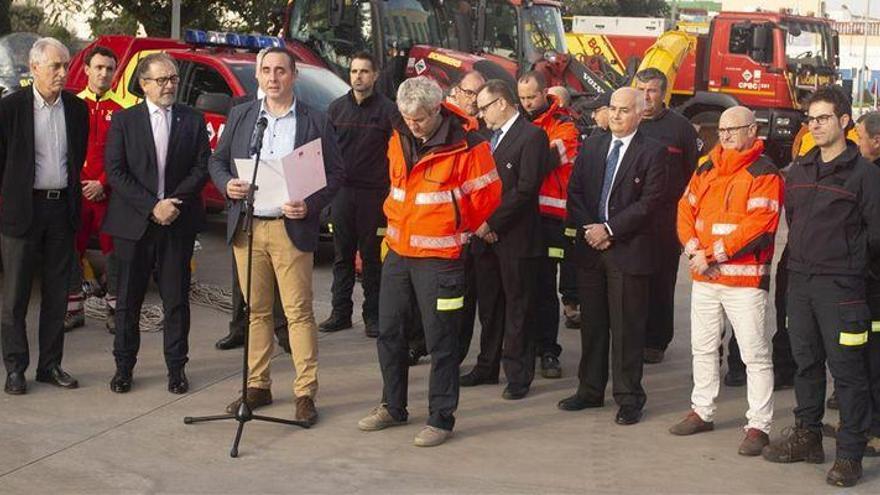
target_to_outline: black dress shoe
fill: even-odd
[[[23,372],[11,372],[7,374],[4,390],[7,394],[14,395],[22,395],[26,393],[27,386],[25,377]]]
[[[409,349],[408,354],[408,364],[410,367],[418,365],[422,357],[426,356],[427,352],[422,349]]]
[[[352,328],[351,316],[346,317],[338,314],[331,313],[330,317],[319,324],[319,331],[326,333],[339,331]]]
[[[550,379],[560,378],[562,375],[561,366],[558,357],[548,354],[541,357],[541,373],[542,377]]]
[[[492,378],[490,377],[486,377],[475,372],[471,370],[471,372],[460,377],[460,387],[471,387],[486,384],[498,384],[499,382],[497,377]]]
[[[600,408],[604,406],[604,401],[592,401],[581,397],[576,394],[559,401],[557,406],[560,410],[569,411],[577,411],[589,408]]]
[[[46,371],[38,371],[36,377],[36,381],[43,383],[47,383],[59,387],[69,389],[74,389],[78,388],[78,381],[58,366]]]
[[[620,425],[630,425],[638,423],[642,417],[642,410],[632,406],[621,406],[615,418],[615,422]]]
[[[219,340],[215,344],[215,348],[219,350],[228,350],[243,346],[244,342],[244,333],[236,330],[230,330],[229,334]]]
[[[113,393],[126,393],[130,391],[132,386],[132,374],[128,372],[117,370],[110,382],[110,388]]]
[[[183,369],[169,371],[168,378],[168,391],[174,394],[178,394],[178,395],[187,393],[189,389],[189,383],[186,375]]]
[[[513,387],[509,384],[504,390],[502,394],[502,398],[506,400],[518,400],[522,399],[526,397],[529,391],[529,386],[521,387]]]

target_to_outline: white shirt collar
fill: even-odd
[[[259,99],[261,103],[260,110],[260,115],[265,115],[268,117],[278,119],[283,118],[289,115],[295,116],[295,111],[297,100],[298,99],[294,98],[288,110],[282,115],[278,117],[273,117],[266,107],[266,98]]]
[[[163,110],[167,113],[165,114],[170,114],[171,110],[171,107],[165,108],[160,107],[151,102],[149,99],[145,99],[146,104],[148,108],[149,115],[153,115],[156,111]]]
[[[502,137],[505,135],[516,120],[520,115],[520,114],[517,110],[511,118],[502,125],[500,129]]]
[[[53,107],[61,103],[61,95],[60,93],[54,102],[50,104],[42,96],[37,89],[35,85],[33,85],[33,90],[35,101],[36,106],[39,108]]]
[[[615,140],[622,141],[622,147],[628,147],[628,146],[639,129],[633,130],[633,132],[626,136],[620,137],[614,136],[612,133],[612,145]]]

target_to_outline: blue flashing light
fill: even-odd
[[[282,38],[274,36],[256,35],[226,32],[208,31],[207,32],[193,29],[186,29],[184,35],[184,41],[189,44],[196,46],[214,46],[238,48],[253,50],[276,47],[284,47],[285,45]]]

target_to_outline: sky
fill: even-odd
[[[826,10],[840,10],[843,5],[847,5],[852,12],[857,16],[861,15],[865,12],[866,6],[871,0],[826,0]],[[874,0],[874,4],[872,7],[871,13],[872,17],[880,17],[880,2]]]

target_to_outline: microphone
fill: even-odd
[[[263,116],[258,119],[255,125],[254,131],[249,146],[249,152],[252,156],[261,151],[264,133],[268,125],[267,117]]]

